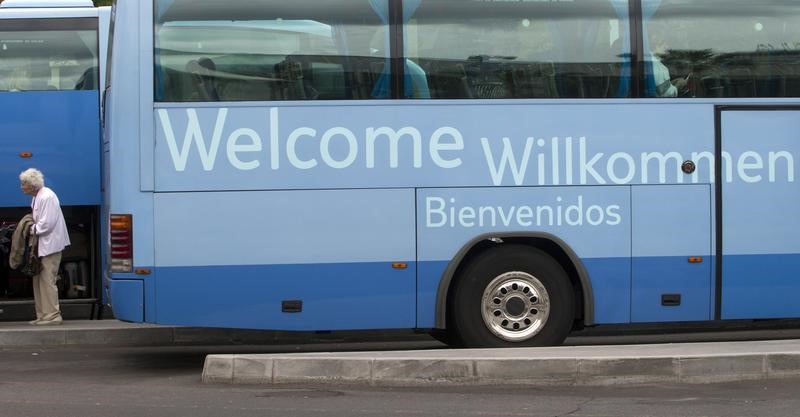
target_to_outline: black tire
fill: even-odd
[[[450,325],[448,321],[448,329],[435,329],[430,332],[430,335],[435,339],[451,348],[458,348],[463,347],[463,344],[454,330],[454,326]]]
[[[538,249],[524,245],[504,244],[480,254],[469,262],[458,277],[452,303],[452,315],[447,327],[453,326],[459,340],[467,347],[488,347],[551,346],[561,344],[571,329],[575,310],[575,302],[573,288],[563,268],[550,256]]]

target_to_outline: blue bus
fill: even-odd
[[[791,214],[800,203],[797,173],[800,140],[800,3],[774,0],[589,0],[560,1],[406,0],[250,0],[228,3],[210,0],[118,0],[105,127],[106,197],[110,225],[108,286],[115,316],[127,321],[195,326],[302,331],[360,329],[413,329],[429,331],[450,343],[477,347],[558,345],[572,329],[606,324],[703,322],[800,317],[800,305],[793,296],[800,288],[800,219]]]
[[[56,191],[61,201],[72,244],[64,251],[58,286],[64,317],[89,317],[101,295],[100,227],[102,196],[100,185],[101,159],[100,90],[105,74],[101,69],[105,67],[110,8],[95,8],[90,0],[4,0],[0,5],[0,136],[0,226],[14,225],[26,213],[30,213],[30,197],[20,193],[18,174],[33,166],[45,173],[47,185]],[[0,320],[29,320],[33,315],[33,295],[30,278],[8,268],[8,256],[3,256],[0,262]]]

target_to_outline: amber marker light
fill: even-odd
[[[701,263],[703,262],[703,258],[701,257],[689,257],[688,260],[689,263]]]
[[[395,269],[405,269],[409,266],[408,265],[407,263],[402,263],[398,262],[396,263],[392,263],[392,268]]]

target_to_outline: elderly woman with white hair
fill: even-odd
[[[44,185],[44,176],[39,170],[32,168],[23,172],[19,175],[20,185],[23,193],[33,196],[31,205],[33,221],[30,232],[38,237],[38,253],[41,263],[41,272],[33,277],[33,287],[36,315],[36,319],[29,323],[35,325],[46,325],[61,324],[63,320],[60,311],[58,297],[58,289],[56,284],[62,252],[70,243],[67,228],[58,198],[55,193]]]

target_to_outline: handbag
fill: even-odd
[[[33,277],[41,272],[41,261],[38,255],[38,248],[31,245],[29,243],[31,236],[27,236],[26,239],[23,257],[23,264],[19,269],[22,274]]]

